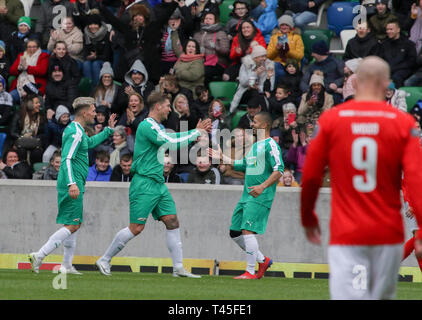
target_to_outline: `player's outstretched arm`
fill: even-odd
[[[114,112],[110,117],[108,123],[108,127],[107,127],[101,132],[93,136],[88,138],[88,148],[91,149],[96,147],[99,145],[111,135],[113,134],[115,125],[117,123],[116,116],[117,116]]]

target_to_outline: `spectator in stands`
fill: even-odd
[[[172,105],[172,111],[168,118],[167,123],[167,128],[171,129],[177,132],[187,131],[196,128],[199,119],[196,113],[192,109],[186,96],[182,94],[178,94],[174,99]],[[187,124],[183,122],[187,122]]]
[[[355,29],[357,33],[355,37],[349,40],[346,46],[345,52],[343,56],[343,60],[345,61],[356,58],[364,58],[368,56],[377,54],[378,46],[378,42],[374,35],[365,21],[361,23],[357,24]]]
[[[112,169],[110,165],[110,155],[105,151],[100,151],[96,153],[95,162],[95,164],[90,167],[86,181],[110,181],[111,173],[112,173]]]
[[[305,0],[285,0],[287,12],[286,10],[285,14],[291,14],[293,17],[295,26],[303,30],[309,23],[316,22],[317,20],[319,8],[325,1],[323,0],[315,0],[311,1]]]
[[[268,87],[269,91],[274,90],[275,84],[274,62],[267,58],[267,51],[264,47],[257,45],[259,46],[253,46],[252,54],[245,56],[242,60],[242,64],[239,73],[239,84],[230,106],[230,113],[234,112],[242,101],[247,101],[253,96],[258,96],[264,93],[264,88]],[[267,109],[266,105],[262,104],[263,110],[266,111]]]
[[[308,147],[310,135],[306,133],[306,129],[301,129],[298,134],[295,128],[292,131],[292,136],[293,142],[289,149],[287,154],[287,158],[288,162],[294,166],[294,178],[300,185],[302,175],[303,167],[305,160],[306,156],[306,152]]]
[[[88,25],[88,21],[91,15],[98,14],[99,12],[97,2],[94,0],[74,0],[76,1],[72,1],[73,7],[72,14],[75,24],[80,30],[84,30],[84,28]]]
[[[12,117],[13,117],[13,99],[11,95],[6,90],[6,81],[0,74],[0,126],[8,126]]]
[[[201,29],[194,34],[194,38],[200,45],[200,50],[205,56],[205,60],[204,64],[205,68],[205,78],[204,80],[206,85],[214,79],[221,80],[221,78],[225,68],[227,68],[230,63],[227,56],[230,51],[230,42],[226,33],[219,22],[218,16],[211,12],[205,14],[201,24]],[[243,6],[244,2],[236,1],[235,3],[241,4]]]
[[[252,122],[255,115],[262,111],[262,107],[261,102],[258,98],[254,97],[247,102],[247,113],[240,118],[238,125],[238,127],[245,129],[252,129]]]
[[[289,103],[294,103],[291,97],[289,88],[283,84],[278,84],[272,96],[268,99],[269,103],[269,112],[273,119],[273,128],[281,126],[283,122],[284,111],[284,106]]]
[[[190,90],[194,92],[196,87],[200,85],[204,85],[204,77],[205,73],[204,66],[204,54],[200,53],[200,48],[198,42],[195,40],[191,39],[187,40],[183,47],[183,52],[177,51],[176,49],[176,54],[178,57],[178,59],[174,66],[174,73],[180,85],[181,86]]]
[[[212,12],[217,16],[220,16],[219,4],[223,1],[217,0],[214,1],[210,0],[195,0],[192,5],[191,5],[194,17],[194,25],[195,23],[194,29],[197,30],[200,28],[200,24],[205,14]]]
[[[411,17],[411,13],[412,9],[416,7],[417,2],[419,6],[421,1],[417,0],[392,0],[392,9],[394,13],[394,14],[398,19],[400,22],[401,27],[403,31],[409,32],[412,25],[414,21],[414,17]]]
[[[167,154],[166,154],[164,158],[164,164],[163,175],[166,183],[180,183],[182,182],[180,176],[173,170],[175,165],[173,160],[171,156]]]
[[[379,56],[385,60],[390,65],[391,71],[391,78],[397,88],[403,86],[405,80],[411,76],[416,66],[417,53],[416,52],[415,43],[401,35],[400,24],[398,20],[393,20],[388,23],[386,29],[388,38],[381,44]]]
[[[2,161],[0,161],[0,170],[6,175],[7,179],[32,179],[32,174],[33,170],[31,168],[26,162],[22,153],[15,149],[10,149],[4,152]]]
[[[289,103],[289,104],[284,105],[283,112],[283,121],[278,128],[281,130],[280,142],[279,144],[282,152],[282,156],[284,164],[285,164],[285,168],[291,167],[290,163],[287,160],[287,154],[290,147],[293,142],[292,135],[292,130],[298,127],[296,120],[297,112],[297,108],[293,104]]]
[[[276,11],[278,4],[278,0],[265,0],[260,3],[265,3],[265,7],[262,7],[263,10],[257,15],[259,16],[256,20],[256,26],[261,32],[267,44],[269,43],[270,39],[274,29],[277,28],[278,24]],[[258,10],[254,10],[255,13]]]
[[[252,20],[248,19],[243,21],[239,26],[237,35],[233,39],[230,52],[230,57],[232,64],[224,72],[222,77],[224,81],[234,81],[237,79],[241,65],[241,60],[244,56],[249,55],[252,51],[252,46],[257,44],[265,48],[266,48],[266,43],[261,31],[257,28]]]
[[[320,70],[315,71],[310,80],[309,83],[308,91],[303,94],[301,102],[298,111],[297,123],[303,128],[309,125],[315,125],[320,115],[326,110],[330,109],[334,104],[334,100],[332,95],[328,93],[325,89],[325,85],[324,76]]]
[[[285,67],[288,59],[295,59],[300,67],[300,62],[304,56],[304,45],[301,36],[294,28],[293,18],[288,15],[283,15],[278,20],[279,29],[272,35],[268,45],[267,52],[268,58],[274,61],[276,82],[286,74]]]
[[[290,95],[292,102],[296,105],[298,105],[300,101],[302,92],[300,86],[303,75],[302,71],[300,69],[299,65],[295,59],[287,59],[285,66],[284,65],[285,71],[285,75],[280,79],[276,79],[276,83],[284,86],[289,88]]]
[[[134,92],[129,95],[129,99],[125,114],[124,112],[117,123],[130,129],[131,133],[131,140],[129,143],[129,149],[133,154],[133,147],[134,139],[136,135],[136,131],[140,123],[148,116],[149,110],[147,106],[145,105],[144,100],[140,94]]]
[[[346,101],[353,98],[355,93],[355,89],[356,75],[355,73],[357,68],[359,64],[362,59],[360,58],[356,58],[354,59],[346,60],[344,70],[345,77],[344,84],[343,88],[338,88],[338,92],[343,94],[343,100]]]
[[[395,108],[396,108],[403,111],[403,112],[407,112],[406,96],[407,94],[405,91],[398,89],[395,88],[395,86],[394,82],[391,82],[386,92],[386,101]]]
[[[65,17],[70,17],[72,14],[72,2],[65,0],[45,0],[41,5],[41,11],[39,20],[37,22],[35,31],[38,33],[42,48],[46,48],[50,38],[51,34],[56,30],[60,28],[60,24],[62,24]],[[72,55],[74,53],[69,53]]]
[[[8,56],[6,54],[6,46],[4,42],[0,40],[0,74],[6,81],[8,78],[10,66],[10,60]]]
[[[231,18],[229,19],[224,27],[224,30],[228,36],[228,39],[231,40],[237,35],[239,25],[245,20],[251,19],[249,13],[250,9],[249,5],[250,4],[245,1],[241,0],[236,0],[233,4],[233,9],[231,13],[230,14]]]
[[[61,152],[57,149],[53,154],[48,162],[49,162],[49,164],[43,174],[43,180],[57,180],[58,175],[61,163]]]
[[[194,102],[192,106],[193,111],[203,120],[208,117],[208,115],[210,104],[213,100],[213,98],[209,93],[207,87],[203,86],[197,86],[195,89],[196,96],[198,97]]]
[[[20,17],[17,23],[18,30],[13,32],[10,37],[8,41],[8,54],[9,58],[13,61],[17,58],[18,54],[24,52],[26,47],[26,42],[32,38],[36,38],[36,35],[33,33],[31,28],[32,26],[30,17],[22,16],[24,17]]]
[[[138,93],[142,97],[143,101],[146,101],[151,92],[154,90],[154,86],[149,80],[149,74],[141,60],[136,60],[133,64],[130,69],[125,76],[125,82],[119,89],[115,100],[111,107],[111,111],[121,116],[127,108],[128,104],[128,94]]]
[[[43,154],[42,162],[48,162],[53,154],[56,150],[61,149],[62,143],[62,136],[65,128],[70,122],[70,113],[67,107],[63,105],[59,105],[55,112],[51,109],[47,111],[47,118],[46,139],[46,143],[47,147]]]
[[[301,82],[301,88],[302,92],[307,92],[309,89],[309,81],[316,70],[322,70],[324,82],[324,91],[333,95],[335,104],[342,102],[342,95],[336,92],[337,88],[343,87],[344,77],[344,62],[334,57],[329,53],[329,49],[325,41],[321,40],[312,44],[312,55],[315,59],[315,62],[310,65],[305,72]]]
[[[397,20],[396,16],[388,9],[388,0],[376,0],[376,7],[377,13],[369,19],[369,28],[374,34],[377,40],[380,42],[384,41],[387,37],[386,28],[388,22],[392,20]]]
[[[44,150],[44,145],[46,126],[46,120],[45,115],[41,113],[41,97],[34,95],[27,95],[22,101],[22,105],[20,109],[20,112],[15,114],[12,120],[10,130],[10,134],[14,141],[14,143],[18,149],[26,153],[24,154],[29,154],[28,158],[31,164],[38,162],[42,162],[42,157]]]
[[[67,51],[67,44],[63,41],[57,41],[54,46],[53,51],[49,59],[48,74],[51,75],[53,70],[53,66],[60,64],[63,70],[64,80],[70,81],[71,85],[77,87],[80,81],[81,77],[81,73],[78,68],[78,64],[75,59],[70,56]]]
[[[96,132],[101,132],[107,125],[108,127],[109,113],[110,115],[108,107],[100,104],[96,108],[96,114],[95,118],[94,129]],[[95,130],[96,126],[98,128]],[[110,142],[111,140],[109,136]],[[108,139],[104,140],[107,141]]]
[[[245,134],[245,129],[238,127],[233,130],[233,135],[231,139],[227,141],[225,146],[222,151],[227,156],[234,160],[239,160],[243,159],[246,154],[249,150],[253,143],[253,136]],[[217,167],[223,175],[225,184],[234,185],[244,185],[245,172],[239,171],[235,171],[232,166],[225,164],[221,164]],[[252,136],[252,140],[250,139]]]
[[[157,15],[156,20],[150,21],[150,12],[147,7],[141,4],[136,4],[129,9],[131,18],[130,25],[124,22],[116,17],[100,2],[100,9],[101,15],[105,18],[106,22],[110,23],[115,29],[121,33],[124,38],[124,54],[120,55],[119,62],[119,68],[124,75],[131,66],[137,60],[143,61],[153,83],[158,83],[160,74],[161,36],[162,29],[176,8],[178,3],[172,2],[164,7],[160,15]]]
[[[0,2],[0,40],[4,41],[8,40],[12,32],[16,31],[16,26],[19,18],[25,15],[24,8],[22,2],[18,0],[5,0]]]
[[[100,71],[104,62],[107,61],[111,61],[112,55],[111,44],[109,40],[109,34],[107,26],[101,19],[100,15],[94,14],[96,15],[90,15],[86,20],[87,26],[83,29],[84,34],[83,53],[84,58],[83,67],[83,76],[92,80],[92,86],[95,87],[98,85]]]
[[[76,60],[80,69],[81,69],[83,62],[84,57],[83,54],[83,33],[79,28],[75,26],[72,17],[64,18],[60,29],[55,30],[51,32],[50,40],[48,41],[47,50],[52,51],[56,42],[59,41],[65,41],[69,55]]]
[[[300,187],[300,186],[295,179],[293,174],[291,170],[287,169],[285,169],[283,174],[278,183],[277,186],[284,187]]]
[[[192,104],[194,100],[192,91],[191,90],[181,86],[176,76],[174,75],[169,75],[171,74],[163,76],[160,81],[159,86],[160,91],[168,95],[170,99],[171,103],[172,103],[175,97],[180,93],[186,96],[188,99],[190,105]]]
[[[422,84],[422,46],[416,58],[416,64],[415,66],[416,72],[412,72],[414,73],[404,82],[404,86],[414,87],[417,86],[421,86]]]
[[[65,80],[66,78],[64,74],[64,71],[60,63],[52,66],[47,83],[45,91],[45,107],[47,110],[52,109],[54,112],[59,105],[63,105],[67,107],[73,115],[73,109],[72,105],[74,100],[78,97],[78,88],[69,80]]]
[[[99,74],[99,82],[98,87],[94,88],[94,92],[93,96],[95,100],[96,106],[101,105],[106,106],[110,111],[117,98],[118,93],[120,89],[120,85],[116,84],[113,79],[114,79],[114,73],[112,68],[110,62],[104,62]]]
[[[117,126],[114,131],[112,138],[113,139],[113,143],[110,154],[110,166],[113,168],[120,163],[120,161],[121,157],[125,154],[131,154],[131,152],[128,147],[127,144],[127,135],[124,126]]]
[[[188,35],[191,33],[193,26],[193,19],[190,10],[185,6],[176,9],[170,17],[162,33],[161,46],[162,47],[161,54],[161,68],[160,75],[168,74],[175,64],[183,49],[182,47],[188,39]]]
[[[412,26],[410,30],[410,34],[409,39],[410,40],[414,42],[416,47],[416,51],[419,53],[421,51],[422,47],[422,1],[419,1],[418,5],[414,4],[412,5],[411,14],[412,21],[414,21]]]
[[[211,162],[208,156],[203,156],[198,154],[196,161],[196,166],[189,175],[187,183],[206,184],[214,184],[218,185],[224,183],[223,177],[220,172],[217,168],[212,167]]]
[[[41,50],[39,45],[39,41],[35,39],[31,39],[26,44],[26,49],[24,53],[19,54],[17,59],[15,60],[10,68],[10,75],[16,76],[11,85],[10,92],[15,103],[19,103],[22,96],[24,96],[24,85],[28,83],[32,83],[39,86],[39,90],[42,95],[45,93],[45,88],[47,80],[47,74],[49,55]]]
[[[110,181],[117,182],[129,182],[131,181],[133,176],[130,171],[131,170],[132,162],[133,164],[132,154],[123,154],[120,159],[120,163],[113,168],[110,178]]]
[[[227,116],[226,109],[222,101],[218,99],[215,99],[209,104],[208,117],[212,122],[212,130],[210,134],[210,138],[212,145],[216,145],[221,143],[217,140],[218,138],[218,132],[224,129],[230,130],[230,126],[229,117]]]

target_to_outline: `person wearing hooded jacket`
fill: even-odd
[[[128,105],[128,96],[131,92],[135,92],[141,95],[144,101],[146,101],[151,92],[154,91],[154,86],[149,80],[149,74],[146,69],[144,64],[140,60],[136,60],[133,64],[130,69],[124,76],[125,82],[119,89],[115,100],[111,107],[111,112],[122,116]]]
[[[70,112],[68,108],[63,105],[59,105],[56,110],[54,116],[48,114],[47,117],[46,138],[46,142],[47,147],[43,154],[43,162],[49,162],[54,152],[62,147],[62,137],[64,130],[70,122]]]
[[[264,37],[266,43],[268,44],[272,35],[273,30],[278,27],[278,23],[277,19],[276,10],[278,5],[278,1],[276,0],[265,0],[266,4],[266,7],[265,7],[263,12],[259,17],[256,24],[258,29],[259,29]]]

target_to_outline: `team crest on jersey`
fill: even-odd
[[[79,222],[80,220],[80,218],[77,218],[72,221],[76,222]]]

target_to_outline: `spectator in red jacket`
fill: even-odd
[[[10,75],[16,76],[11,85],[10,91],[15,103],[19,104],[21,96],[24,96],[24,85],[29,82],[36,84],[39,88],[40,93],[44,96],[47,79],[47,75],[49,56],[47,53],[41,51],[39,40],[31,39],[26,44],[26,50],[18,55],[18,58],[15,60],[10,69]]]
[[[237,77],[240,69],[241,63],[241,58],[251,53],[252,51],[252,45],[257,43],[265,48],[267,48],[265,40],[261,32],[255,25],[252,20],[245,20],[240,24],[238,30],[238,34],[234,38],[231,47],[230,54],[230,58],[232,62],[231,66],[227,68],[223,74],[223,80],[228,81],[234,81]]]

